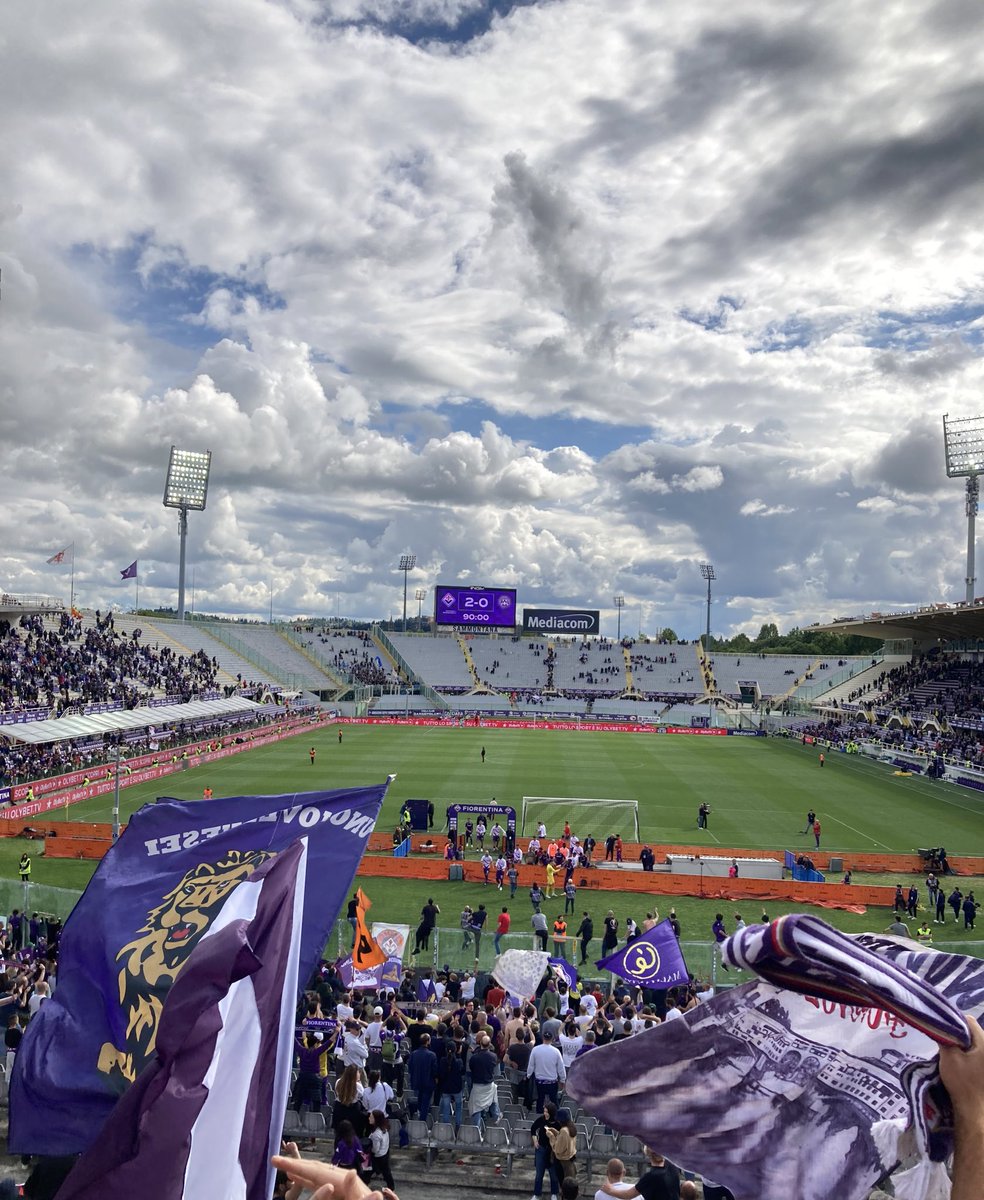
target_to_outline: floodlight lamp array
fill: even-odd
[[[716,579],[715,568],[709,563],[700,563],[700,571],[701,575],[705,580],[712,581]]]
[[[405,554],[400,557],[398,569],[404,572],[414,569],[416,562],[416,554]]]
[[[972,418],[949,419],[948,415],[944,415],[944,440],[947,476],[952,477],[974,476],[984,472],[984,415]]]
[[[172,445],[165,487],[163,506],[183,509],[204,510],[206,505],[211,456],[211,451],[196,452],[180,450]]]

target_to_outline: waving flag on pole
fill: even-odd
[[[356,894],[357,903],[356,914],[357,927],[352,954],[353,967],[357,970],[366,970],[384,963],[388,960],[388,956],[375,940],[366,922],[366,915],[372,903],[360,887]]]
[[[137,560],[134,560],[129,566],[120,572],[121,576],[121,579],[125,580],[137,578]]]
[[[563,958],[551,957],[549,960],[549,965],[557,975],[563,978],[569,989],[575,988],[578,981],[578,973],[575,966]]]
[[[428,978],[421,978],[418,983],[417,994],[417,1000],[422,1003],[437,1003],[437,993],[436,988],[432,979]]]
[[[234,891],[269,859],[306,836],[308,847],[299,973],[289,989],[292,1000],[316,967],[364,851],[389,783],[372,787],[272,796],[245,796],[192,802],[162,799],[139,810],[99,866],[62,931],[58,987],[25,1031],[10,1084],[11,1114],[9,1141],[16,1153],[72,1154],[88,1150],[116,1101],[155,1055],[159,1016],[169,990]]]
[[[269,1157],[279,1149],[291,1072],[295,1000],[293,983],[298,973],[307,844],[303,838],[258,868],[229,898],[215,922],[189,956],[185,968],[167,996],[158,1022],[157,1055],[116,1105],[93,1147],[80,1159],[58,1193],[62,1200],[121,1200],[139,1193],[151,1200],[199,1200],[203,1197],[233,1196],[248,1200],[268,1200],[275,1183]]]
[[[653,989],[663,989],[689,982],[689,974],[677,939],[667,918],[619,951],[595,963],[598,968],[610,971],[629,982]]]
[[[69,546],[55,554],[46,560],[46,563],[50,565],[60,564],[64,561],[66,556],[72,547]]]

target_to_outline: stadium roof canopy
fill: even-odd
[[[844,635],[856,635],[885,640],[910,640],[923,647],[943,641],[984,639],[984,601],[972,604],[937,604],[906,612],[888,613],[873,612],[865,616],[837,619],[832,622],[809,627]]]
[[[73,716],[0,726],[0,738],[34,744],[53,742],[75,738],[85,738],[116,732],[169,724],[190,720],[199,720],[239,713],[263,711],[264,706],[242,697],[233,697],[224,699],[192,702],[182,704],[113,711],[85,716]]]

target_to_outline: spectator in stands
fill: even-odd
[[[527,1071],[528,1076],[535,1080],[537,1091],[537,1107],[542,1109],[547,1099],[556,1104],[560,1084],[566,1080],[566,1074],[561,1053],[556,1047],[549,1031],[543,1031],[541,1044],[535,1046],[531,1053]]]
[[[548,1175],[549,1179],[551,1196],[556,1196],[558,1192],[558,1181],[547,1130],[558,1128],[557,1119],[557,1105],[553,1102],[539,1103],[540,1115],[531,1127],[531,1138],[534,1151],[534,1160],[535,1172],[533,1190],[533,1200],[539,1200],[542,1190],[544,1175]]]
[[[472,1085],[469,1099],[470,1113],[475,1124],[479,1125],[486,1115],[491,1122],[498,1122],[502,1114],[498,1108],[495,1078],[498,1068],[498,1059],[492,1048],[492,1041],[488,1033],[479,1033],[476,1040],[476,1047],[468,1061],[468,1070]]]
[[[438,1060],[436,1055],[430,1048],[431,1037],[428,1032],[421,1036],[419,1045],[411,1054],[408,1061],[408,1078],[410,1085],[417,1094],[417,1115],[420,1120],[426,1121],[429,1114],[432,1096],[437,1079]]]

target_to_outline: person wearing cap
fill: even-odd
[[[380,1004],[373,1008],[372,1021],[366,1026],[364,1035],[366,1046],[368,1051],[367,1070],[380,1070],[382,1066],[382,1044],[381,1035],[383,1024],[384,1010]]]
[[[566,1071],[561,1053],[554,1044],[550,1031],[544,1031],[541,1045],[536,1045],[531,1053],[527,1071],[527,1076],[535,1080],[537,1091],[537,1107],[541,1110],[548,1099],[556,1104],[560,1084],[566,1080]]]

